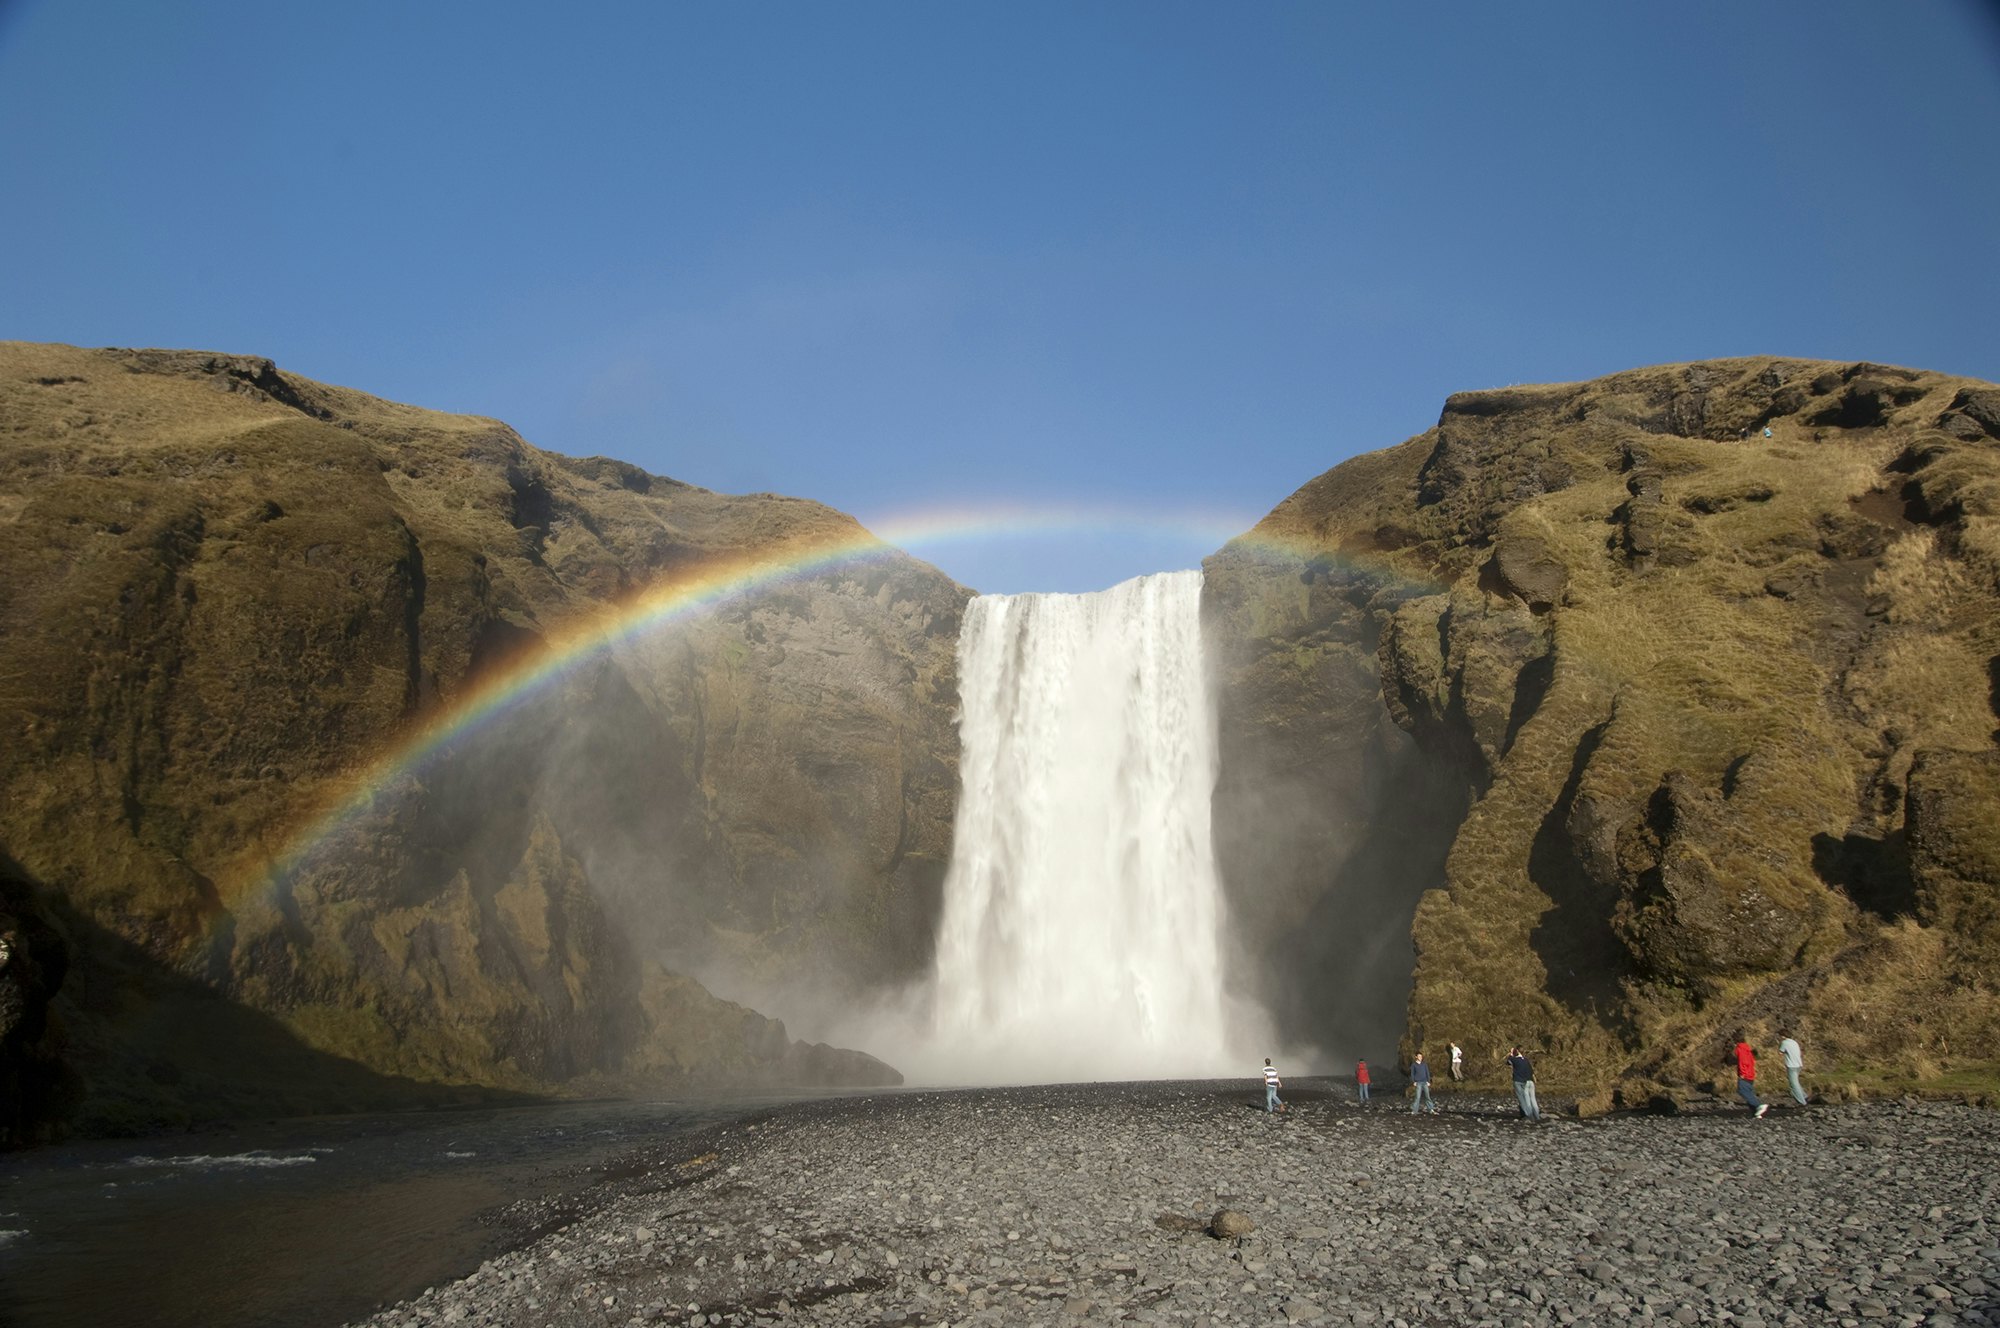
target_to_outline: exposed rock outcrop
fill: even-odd
[[[1543,1074],[1590,1087],[1629,1071],[1683,1078],[1710,1070],[1713,1035],[1734,1022],[1812,1021],[1828,1055],[1945,1065],[1977,1054],[1996,1032],[1997,797],[1992,785],[2000,644],[2000,388],[1882,365],[1750,359],[1643,369],[1588,383],[1457,394],[1432,431],[1319,476],[1206,564],[1222,699],[1223,770],[1216,805],[1224,874],[1252,949],[1292,961],[1245,977],[1296,1019],[1291,1032],[1346,1050],[1457,1039],[1483,1069],[1512,1041],[1543,1047]],[[1281,994],[1307,979],[1302,963],[1336,974],[1316,1024]],[[1895,1010],[1855,1031],[1869,991]]]
[[[0,1148],[40,1141],[59,1117],[74,1086],[63,1065],[60,1032],[51,1024],[50,1007],[67,974],[68,948],[37,908],[28,884],[14,864],[0,858]]]
[[[1992,985],[2000,975],[2000,752],[1926,751],[1916,757],[1908,779],[1907,840],[1916,914],[1923,923],[1947,933],[1957,981],[1967,986]]]
[[[607,459],[543,453],[494,420],[429,412],[298,378],[254,357],[5,344],[0,361],[0,845],[18,861],[31,915],[44,918],[69,969],[49,1003],[51,1032],[6,1034],[0,1053],[65,1036],[87,1129],[172,1121],[227,1101],[229,1110],[317,1109],[311,1072],[285,1093],[221,1092],[200,1049],[202,1028],[253,1011],[308,1055],[364,1070],[386,1095],[420,1082],[512,1091],[599,1091],[636,1082],[770,1083],[801,1074],[882,1083],[887,1067],[809,1048],[722,997],[805,1013],[920,970],[927,960],[955,793],[954,644],[965,591],[929,567],[875,545],[851,519],[808,501],[717,495]],[[576,644],[650,606],[652,626],[579,653]],[[172,1006],[195,1025],[162,1035],[160,1011]]]

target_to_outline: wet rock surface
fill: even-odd
[[[682,1141],[614,1168],[583,1207],[503,1213],[530,1241],[460,1281],[375,1315],[370,1328],[441,1324],[1065,1324],[1075,1322],[1436,1325],[1735,1324],[1749,1325],[2000,1324],[2000,1138],[1989,1111],[1918,1103],[1774,1110],[1762,1121],[1729,1106],[1699,1104],[1683,1115],[1522,1122],[1499,1098],[1449,1095],[1442,1115],[1413,1118],[1393,1100],[1358,1109],[1345,1090],[1294,1082],[1289,1114],[1266,1117],[1248,1085],[1165,1084],[921,1093],[807,1104]],[[1243,1238],[1217,1238],[1212,1215],[1231,1209],[1255,1223]]]

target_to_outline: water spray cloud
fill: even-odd
[[[547,630],[543,644],[472,680],[442,706],[413,720],[389,748],[328,784],[277,847],[251,845],[244,860],[225,874],[224,906],[235,907],[279,886],[342,826],[369,811],[398,781],[418,773],[458,740],[505,717],[585,664],[618,646],[784,584],[912,556],[907,552],[963,540],[1060,532],[1195,536],[1211,547],[1288,560],[1325,555],[1323,549],[1288,535],[1243,534],[1241,520],[1224,512],[1135,508],[998,505],[978,507],[940,507],[879,517],[874,532],[845,520],[758,549],[719,556],[674,572],[630,597]]]

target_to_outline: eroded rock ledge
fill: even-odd
[[[1821,1056],[1917,1081],[1990,1057],[2000,1020],[1993,984],[2000,868],[1992,785],[2000,683],[2000,387],[1890,366],[1747,358],[1640,370],[1587,383],[1457,394],[1429,432],[1319,476],[1208,563],[1208,615],[1222,682],[1223,768],[1216,834],[1248,951],[1287,957],[1244,978],[1288,1013],[1295,1033],[1346,1054],[1454,1040],[1488,1058],[1515,1040],[1540,1046],[1546,1072],[1586,1084],[1707,1078],[1731,1027],[1808,1020]],[[1317,1010],[1287,996],[1334,974]]]

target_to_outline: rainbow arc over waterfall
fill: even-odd
[[[921,548],[962,540],[1068,532],[1197,538],[1214,550],[1233,540],[1239,548],[1293,558],[1322,552],[1294,541],[1246,535],[1243,520],[1226,514],[1097,508],[986,507],[933,509],[877,522],[877,534],[855,523],[747,553],[712,559],[547,635],[545,645],[473,682],[465,691],[407,731],[395,746],[334,782],[275,854],[260,848],[232,876],[236,884],[224,894],[230,907],[290,876],[340,826],[366,810],[401,777],[413,773],[457,739],[490,722],[612,647],[792,580],[911,555],[905,546]]]

